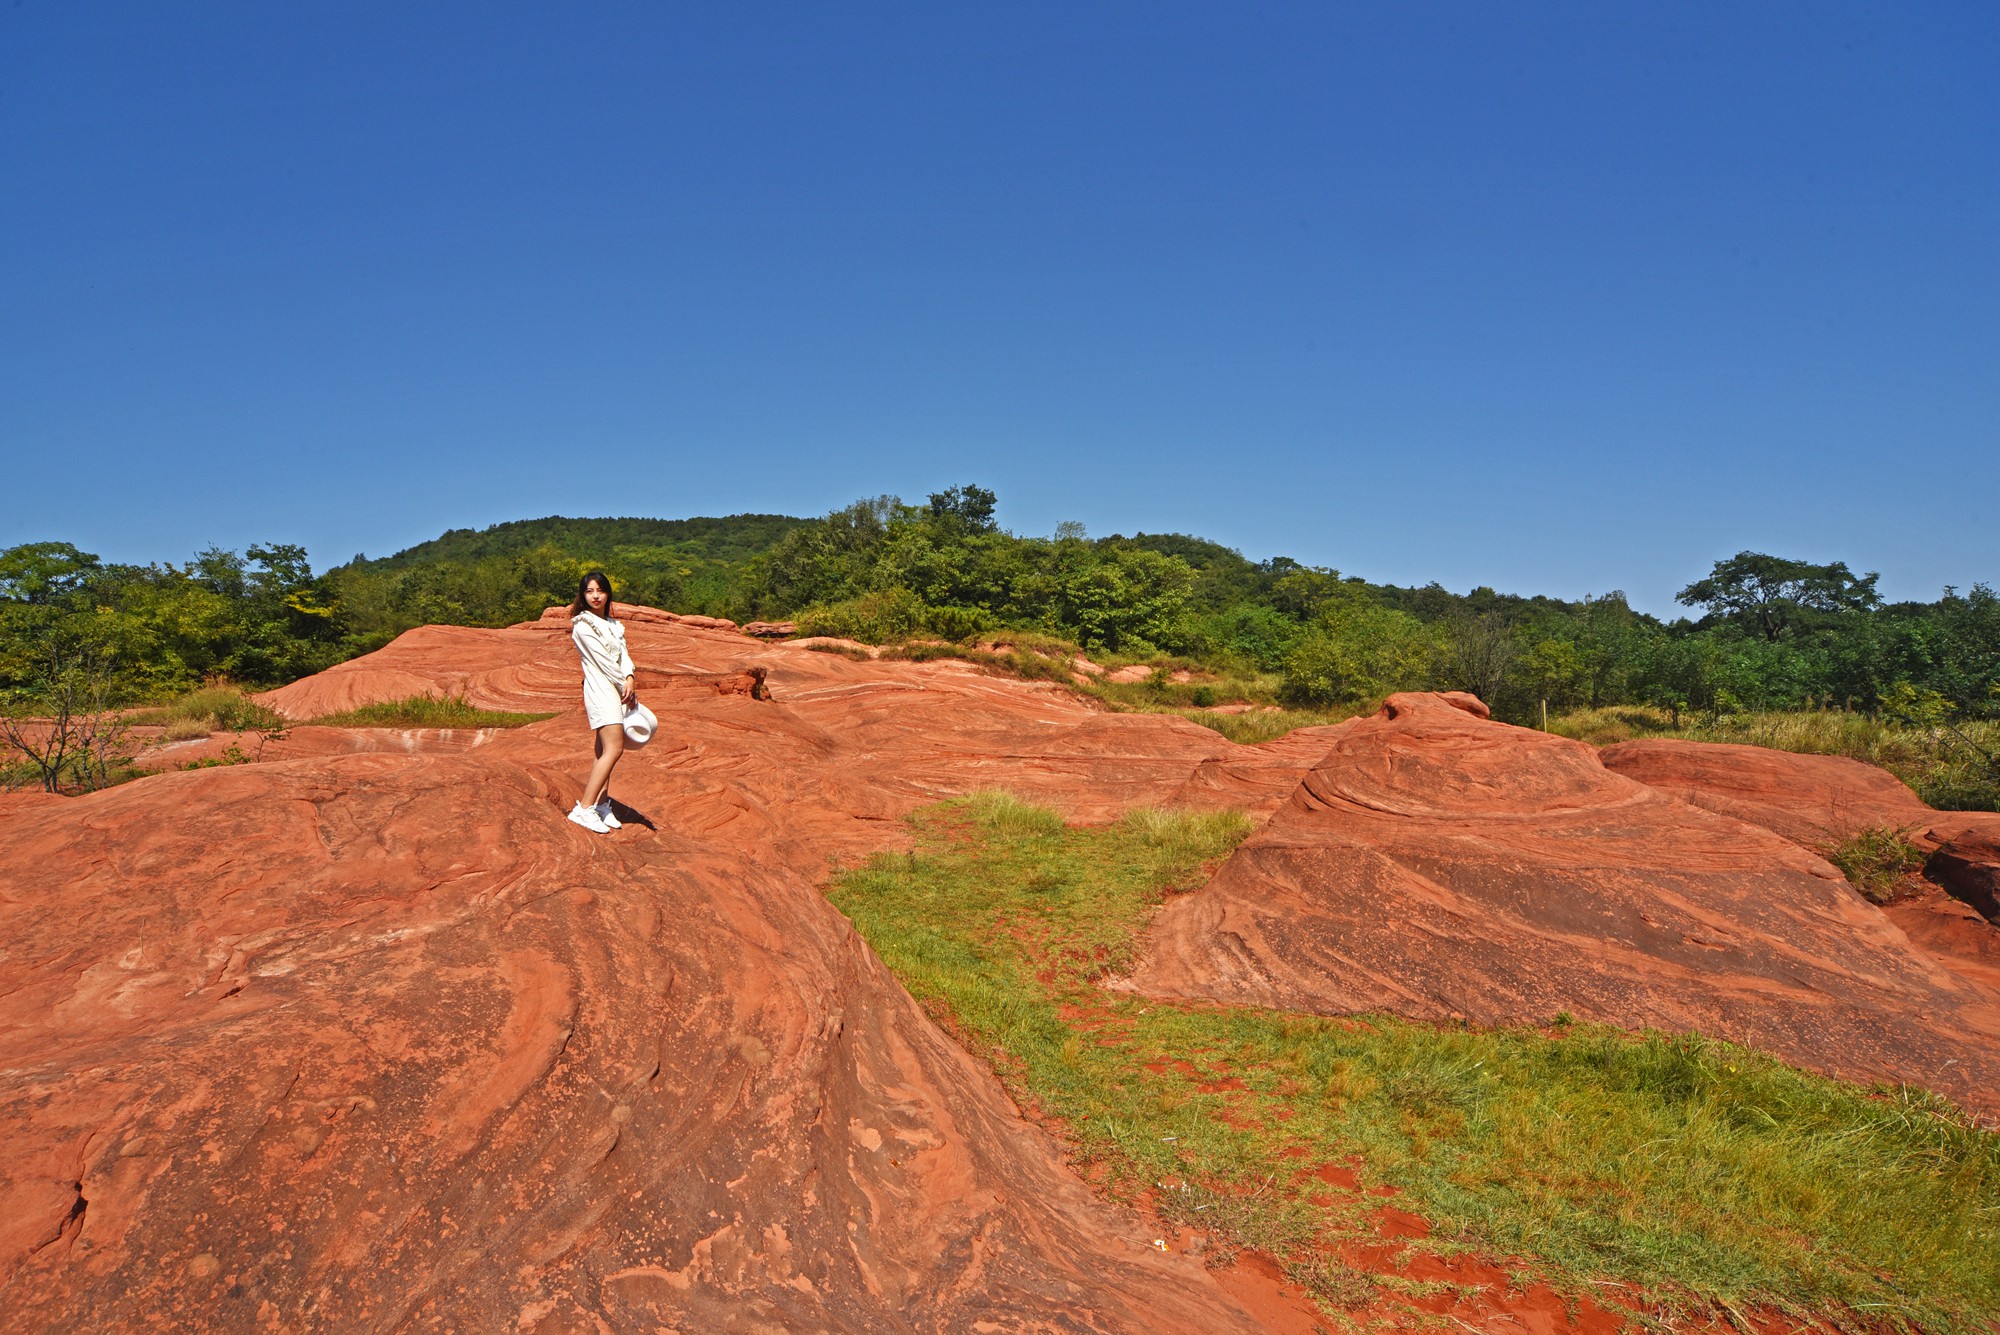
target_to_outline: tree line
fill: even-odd
[[[1689,614],[1671,622],[1633,610],[1619,592],[1578,600],[1378,585],[1282,557],[1255,562],[1222,545],[1182,534],[1092,537],[1070,524],[1048,537],[1018,536],[998,527],[994,492],[967,484],[910,504],[888,496],[859,501],[813,521],[761,514],[681,521],[553,518],[451,532],[409,551],[314,573],[301,546],[280,543],[198,553],[185,563],[110,564],[63,541],[0,550],[0,693],[18,704],[49,688],[64,653],[102,664],[125,699],[157,698],[220,678],[255,686],[279,684],[377,647],[415,624],[508,625],[568,598],[584,569],[607,569],[624,600],[739,619],[796,619],[803,631],[878,642],[1036,632],[1098,655],[1167,659],[1264,682],[1287,702],[1315,706],[1364,701],[1397,689],[1471,689],[1503,716],[1526,721],[1543,708],[1645,704],[1700,714],[1823,706],[1990,714],[2000,702],[2000,598],[1983,583],[1927,602],[1884,603],[1873,574],[1746,551],[1720,561],[1678,594]]]

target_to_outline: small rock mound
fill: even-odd
[[[1904,783],[1883,769],[1850,758],[1772,751],[1761,747],[1649,738],[1608,747],[1599,754],[1609,768],[1702,807],[1770,830],[1803,847],[1819,850],[1874,827],[1900,831],[1930,855],[1924,874],[1992,921],[2000,922],[2000,813],[1940,812],[1923,803]]]
[[[1589,745],[1489,721],[1472,698],[1394,695],[1377,715],[1332,729],[1333,746],[1261,832],[1253,834],[1204,889],[1169,903],[1156,921],[1136,986],[1154,994],[1332,1013],[1384,1010],[1419,1018],[1501,1024],[1545,1021],[1560,1011],[1633,1029],[1694,1030],[1759,1046],[1797,1064],[1847,1078],[1913,1080],[1986,1107],[2000,1105],[2000,997],[1946,971],[1856,894],[1824,860],[1765,830],[1703,810],[1605,768]]]
[[[1770,830],[1804,847],[1821,847],[1872,827],[1925,827],[1936,814],[1906,785],[1884,769],[1845,757],[1791,753],[1756,746],[1659,738],[1631,741],[1604,748],[1598,753],[1605,767],[1700,807]]]

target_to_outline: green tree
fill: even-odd
[[[1445,687],[1469,692],[1490,705],[1496,702],[1518,656],[1518,642],[1504,615],[1492,610],[1481,614],[1462,609],[1442,621],[1442,652],[1440,663]]]
[[[967,484],[929,495],[928,500],[929,513],[933,520],[949,524],[961,531],[970,534],[992,533],[998,530],[994,516],[998,498],[993,491],[974,485]]]
[[[1441,652],[1438,634],[1410,614],[1382,606],[1363,592],[1351,588],[1325,602],[1319,616],[1286,656],[1282,692],[1291,703],[1321,705],[1369,700],[1398,691],[1427,689],[1433,682]]]
[[[89,579],[102,570],[98,556],[83,552],[68,542],[40,542],[20,545],[0,552],[0,600],[35,605],[52,604],[82,590]]]
[[[1519,669],[1520,682],[1533,699],[1560,706],[1575,703],[1580,698],[1589,676],[1585,655],[1573,641],[1552,638],[1538,641],[1529,647],[1522,656]]]
[[[1875,572],[1857,578],[1843,562],[1819,565],[1746,551],[1714,565],[1709,576],[1682,589],[1675,597],[1681,605],[1705,607],[1710,617],[1740,623],[1768,641],[1777,641],[1824,616],[1867,611],[1879,606]]]

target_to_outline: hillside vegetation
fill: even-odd
[[[34,708],[80,671],[119,701],[160,700],[216,680],[275,686],[371,649],[416,624],[508,625],[569,597],[583,570],[605,568],[625,600],[737,619],[796,619],[802,631],[937,654],[936,640],[984,652],[995,663],[1066,680],[1070,655],[1157,668],[1146,681],[1093,687],[1114,707],[1203,711],[1230,704],[1283,707],[1277,716],[1205,715],[1202,721],[1248,738],[1357,711],[1395,689],[1472,690],[1507,720],[1538,724],[1579,711],[1638,710],[1665,730],[1714,729],[1749,713],[1838,712],[1898,731],[1907,744],[1955,776],[1929,796],[1948,805],[1993,807],[2000,798],[2000,766],[1986,721],[2000,711],[2000,599],[1984,583],[1925,602],[1884,603],[1872,574],[1747,552],[1719,561],[1678,596],[1691,615],[1671,623],[1633,610],[1619,592],[1582,600],[1377,585],[1280,556],[1260,562],[1197,536],[1142,534],[1091,538],[1073,524],[1044,539],[999,528],[992,491],[961,485],[914,505],[878,496],[811,521],[767,514],[678,520],[545,518],[448,533],[395,555],[313,573],[300,546],[280,543],[198,553],[184,564],[115,565],[57,540],[0,551],[0,692],[15,713]]]
[[[1240,813],[1136,810],[1112,827],[1069,828],[1057,814],[993,791],[919,812],[911,851],[879,855],[835,878],[828,893],[914,996],[995,1069],[1024,1110],[1059,1126],[1112,1195],[1149,1203],[1171,1222],[1214,1232],[1222,1246],[1264,1249],[1328,1308],[1363,1304],[1376,1284],[1411,1285],[1392,1265],[1368,1275],[1340,1262],[1377,1244],[1384,1184],[1434,1228],[1426,1246],[1537,1258],[1521,1279],[1545,1278],[1574,1293],[1602,1283],[1633,1287],[1669,1330],[1681,1315],[1747,1308],[1866,1314],[1857,1328],[1987,1331],[2000,1296],[1992,1249],[2000,1243],[2000,1140],[1944,1101],[1907,1086],[1866,1093],[1698,1035],[1630,1034],[1557,1016],[1545,1025],[1493,1030],[1420,1024],[1384,1015],[1332,1017],[1169,1001],[1101,987],[1132,964],[1151,911],[1169,894],[1198,885],[1250,828]]]

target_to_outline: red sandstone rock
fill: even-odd
[[[1197,1265],[1161,1256],[1063,1169],[1045,1140],[1017,1120],[997,1086],[934,1029],[804,878],[640,827],[613,842],[570,830],[536,769],[441,756],[366,756],[170,775],[70,803],[64,821],[8,829],[6,1050],[0,1330],[247,1329],[281,1319],[320,1329],[913,1329],[1252,1330]]]
[[[1934,885],[1921,894],[1886,905],[1882,911],[1916,945],[1958,975],[2000,994],[2000,931],[1975,908]]]
[[[1432,926],[1455,895],[1475,910],[1424,968],[1550,1014],[1550,963],[1581,957],[1631,1023],[1665,1012],[1783,1049],[1800,995],[1821,987],[1830,1068],[1868,1070],[1880,1044],[1907,1042],[1906,1069],[1992,1036],[1964,984],[1924,974],[1872,909],[1850,922],[1829,868],[1775,840],[1710,847],[1688,833],[1743,828],[1657,795],[1605,803],[1603,773],[1481,740],[1487,760],[1434,769],[1450,726],[1422,746],[1366,720],[1244,748],[1177,718],[1109,713],[1055,686],[991,677],[964,663],[855,662],[631,608],[627,632],[660,733],[613,781],[628,828],[599,838],[562,822],[589,754],[566,615],[503,630],[419,629],[380,652],[265,697],[296,718],[427,692],[559,717],[511,731],[293,728],[250,765],[172,773],[81,799],[0,798],[0,1331],[248,1328],[498,1330],[1248,1330],[1255,1326],[1198,1266],[1151,1251],[1130,1217],[1096,1204],[990,1079],[928,1022],[815,890],[828,864],[903,842],[902,815],[937,798],[997,786],[1093,821],[1140,803],[1299,807],[1301,775],[1376,773],[1391,800],[1359,818],[1436,828],[1429,846],[1356,858],[1400,893],[1416,857],[1504,851],[1467,885],[1417,882],[1415,907],[1378,895],[1365,912]],[[1843,1018],[1872,997],[1934,1002],[1934,1030],[1881,1003],[1881,1033],[1856,1040]],[[1543,870],[1584,890],[1531,931]],[[1683,841],[1696,856],[1669,874],[1643,861]],[[1413,711],[1521,737],[1436,703]],[[1397,816],[1395,774],[1406,770],[1417,805]],[[1495,952],[1525,944],[1526,982]]]
[[[756,638],[781,639],[791,637],[797,633],[797,624],[792,621],[753,621],[742,626],[741,630],[746,634]]]
[[[1609,768],[1705,808],[1772,830],[1804,848],[1822,850],[1870,827],[1902,830],[1914,844],[1932,852],[1924,873],[1991,919],[2000,920],[2000,814],[1935,811],[1886,770],[1848,758],[1778,752],[1758,747],[1649,738],[1604,748],[1599,756]]]
[[[1664,739],[1642,739],[1603,748],[1598,755],[1607,768],[1695,805],[1773,831],[1803,847],[1820,848],[1872,827],[1924,829],[1935,813],[1900,780],[1881,768],[1845,757],[1793,753],[1753,746]]]
[[[1541,1021],[1561,1011],[1634,1029],[1697,1030],[1770,1050],[1795,1063],[1851,1079],[1895,1078],[1925,1084],[1986,1108],[2000,1107],[2000,995],[1943,969],[1858,896],[1829,864],[1766,831],[1692,806],[1604,768],[1590,746],[1485,720],[1463,700],[1399,694],[1376,716],[1335,727],[1332,748],[1264,828],[1246,841],[1206,888],[1171,902],[1158,917],[1135,985],[1153,994],[1331,1013],[1384,1010],[1427,1019],[1465,1018],[1485,1025]]]
[[[864,654],[870,658],[879,657],[881,652],[880,648],[847,638],[830,636],[809,636],[785,641],[785,647],[792,649],[823,650],[830,649]]]
[[[491,708],[561,710],[552,721],[512,730],[292,729],[252,764],[166,774],[80,799],[12,797],[0,804],[0,1145],[0,1330],[233,1330],[280,1322],[323,1330],[939,1330],[1250,1331],[1257,1326],[1196,1262],[1155,1252],[1133,1218],[1097,1203],[985,1072],[936,1030],[816,890],[829,854],[852,857],[905,839],[899,816],[938,797],[998,784],[1093,818],[1172,797],[1225,757],[1196,787],[1215,801],[1275,802],[1304,765],[1295,750],[1238,748],[1194,725],[1103,713],[1054,688],[992,678],[961,664],[875,664],[758,645],[734,634],[633,617],[627,627],[661,734],[616,773],[626,829],[594,837],[561,820],[589,755],[571,646],[558,623],[481,632],[432,628],[271,698],[306,715],[412,694],[456,690]],[[720,689],[764,671],[775,700]]]
[[[424,694],[461,695],[475,707],[543,713],[568,707],[580,693],[581,671],[569,639],[567,608],[562,616],[499,631],[465,627],[427,626],[410,630],[380,650],[254,698],[289,718],[302,720]]]
[[[1930,832],[1940,843],[1928,862],[1924,873],[1989,919],[2000,923],[2000,815],[1969,813],[1940,813]]]

